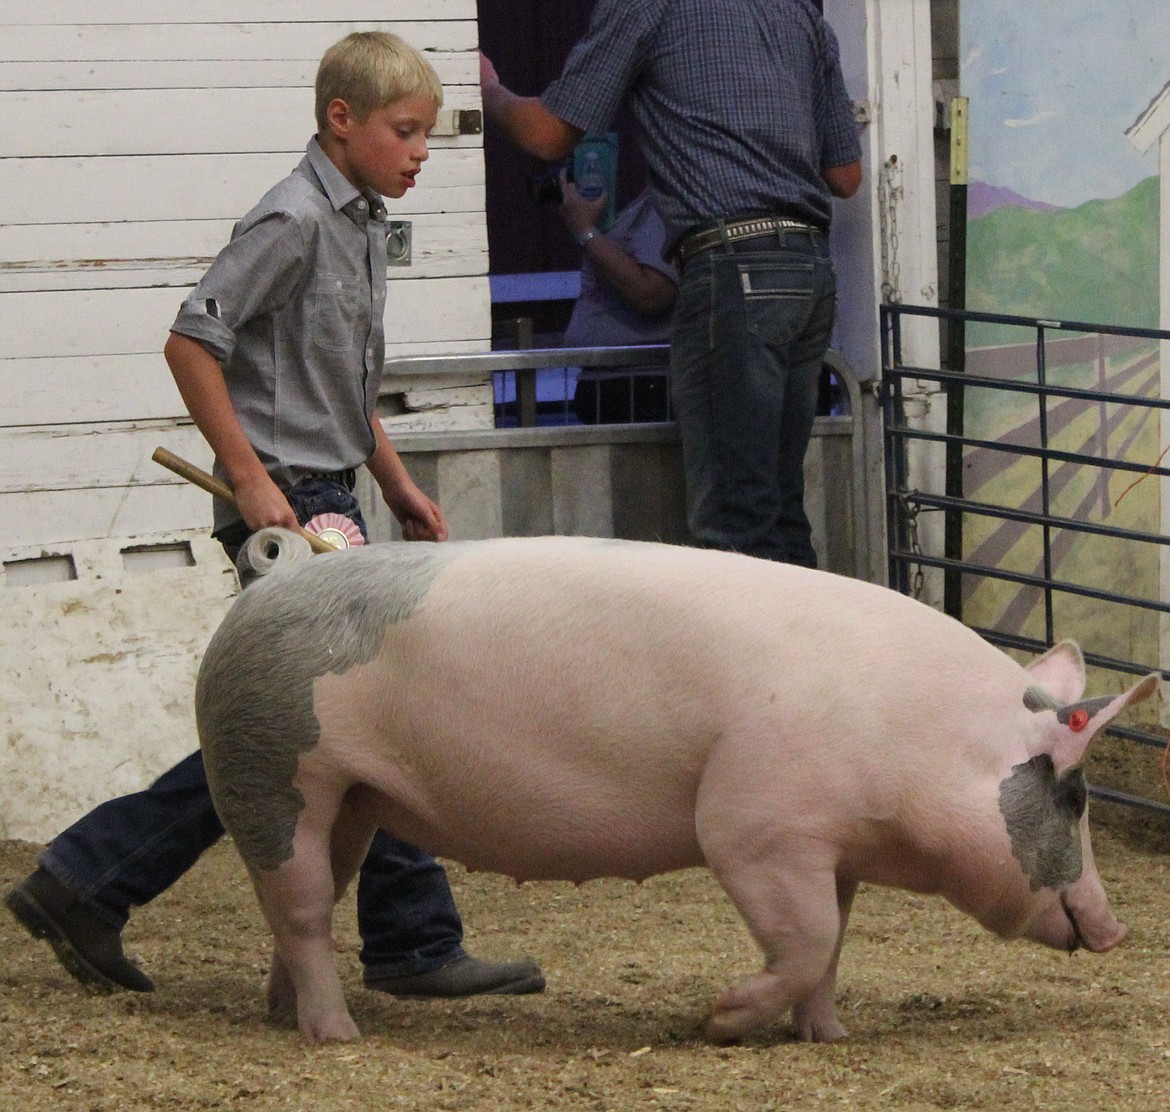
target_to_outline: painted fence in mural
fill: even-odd
[[[981,389],[968,395],[966,435],[1020,448],[1040,448],[1043,422],[1049,448],[1108,462],[1127,460],[1153,465],[1159,457],[1157,411],[1111,401],[1073,397],[1046,398],[1043,417],[1034,396]],[[1119,397],[1157,398],[1160,373],[1158,343],[1139,336],[1084,335],[1048,341],[1043,348],[1048,381]],[[1048,475],[1049,512],[1078,521],[1106,523],[1117,528],[1158,529],[1158,482],[1143,482],[1131,472],[1070,461],[1052,461]],[[1157,596],[1158,554],[1121,544],[1114,538],[1057,531],[1048,550],[1049,574],[1137,590],[1144,598]],[[986,446],[973,446],[963,454],[963,492],[968,499],[1040,513],[1043,508],[1038,459]],[[1035,528],[1021,521],[984,518],[969,522],[964,534],[964,559],[973,564],[1042,577],[1046,569]],[[1012,635],[1035,636],[1042,591],[1001,581],[965,577],[963,596],[964,620]],[[967,355],[968,374],[1006,380],[1036,380],[1037,347],[1035,342],[972,350]],[[1156,659],[1156,621],[1144,634],[1134,628],[1132,615],[1121,629],[1103,614],[1089,618],[1126,636],[1133,647],[1149,640],[1142,657]],[[1082,599],[1065,604],[1076,608],[1067,620],[1083,624],[1089,603]]]

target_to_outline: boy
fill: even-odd
[[[439,507],[413,483],[374,414],[384,357],[383,320],[387,262],[383,197],[400,198],[416,181],[443,95],[436,73],[422,55],[392,34],[367,32],[349,35],[325,52],[316,79],[317,132],[300,164],[247,214],[180,310],[163,351],[184,401],[215,454],[215,472],[233,488],[239,511],[216,499],[213,531],[233,560],[246,537],[265,525],[295,526],[322,512],[340,512],[366,530],[353,490],[355,467],[366,464],[407,540],[443,541],[448,530]],[[132,905],[144,904],[170,886],[224,832],[211,803],[200,754],[195,752],[145,790],[101,805],[58,836],[45,850],[38,869],[8,894],[6,904],[33,936],[47,938],[69,972],[91,988],[151,991],[154,982],[123,954],[120,936]],[[482,962],[463,951],[461,923],[442,868],[426,853],[379,832],[362,867],[357,896],[366,987],[408,997],[537,992],[545,980],[535,962]]]

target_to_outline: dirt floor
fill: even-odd
[[[159,984],[155,994],[86,995],[4,911],[0,917],[0,1109],[38,1110],[383,1109],[765,1110],[770,1109],[1061,1109],[1065,1112],[1161,1112],[1170,1105],[1170,824],[1112,805],[1095,807],[1096,854],[1116,911],[1132,928],[1125,946],[1111,954],[1066,956],[1022,943],[1002,944],[940,900],[864,887],[858,898],[841,970],[841,1011],[852,1037],[835,1045],[797,1045],[783,1026],[735,1047],[709,1046],[700,1032],[707,1006],[723,986],[755,969],[757,957],[735,912],[706,872],[690,871],[645,883],[514,884],[502,878],[449,869],[473,951],[488,956],[532,955],[542,963],[550,984],[543,996],[404,1003],[361,988],[352,899],[338,909],[338,960],[363,1041],[314,1047],[265,1019],[262,994],[270,943],[241,866],[230,845],[217,846],[179,885],[133,917],[125,942]],[[5,889],[34,865],[37,845],[0,842],[0,884]]]

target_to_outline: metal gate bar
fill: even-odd
[[[965,575],[1017,584],[1040,591],[1044,610],[1044,641],[1007,630],[971,627],[998,647],[1041,653],[1054,642],[1054,598],[1061,593],[1159,613],[1170,613],[1169,601],[1057,579],[1053,537],[1070,534],[1091,534],[1148,546],[1170,546],[1170,535],[1082,520],[1053,512],[1054,467],[1093,468],[1100,475],[1126,473],[1154,478],[1170,478],[1170,468],[1053,447],[1049,400],[1105,404],[1153,413],[1170,408],[1170,400],[1114,390],[1084,388],[1053,382],[1049,356],[1051,333],[1073,333],[1170,342],[1170,332],[1155,330],[893,304],[881,306],[882,352],[882,395],[888,535],[888,569],[890,586],[910,594],[926,568],[942,569],[947,580],[946,609],[961,621],[961,593],[954,586]],[[973,322],[1008,325],[1032,331],[1034,338],[1033,376],[1026,380],[906,365],[902,357],[903,318],[924,317],[966,325]],[[948,418],[945,432],[912,427],[906,419],[906,382],[934,383],[949,396],[971,397],[974,390],[996,391],[1035,396],[1037,443],[1018,444],[950,432],[965,426]],[[1031,459],[1039,465],[1038,508],[999,506],[963,496],[963,453],[973,448],[1005,456],[1006,460]],[[1039,528],[1041,541],[1040,567],[1032,575],[962,558],[962,524],[969,515]],[[910,486],[908,448],[915,442],[944,444],[946,461],[941,494]],[[925,511],[945,514],[947,546],[944,556],[923,551],[916,526],[918,514]],[[1170,673],[1146,662],[1122,660],[1086,652],[1087,664],[1130,677],[1156,671],[1167,681]],[[1092,787],[1095,797],[1170,815],[1170,805],[1110,789]],[[1166,749],[1166,735],[1114,725],[1106,732],[1136,744]],[[1134,365],[1134,378],[1147,368]]]

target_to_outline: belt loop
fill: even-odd
[[[719,234],[722,247],[725,254],[733,254],[734,250],[732,246],[732,241],[728,231],[726,220],[719,219],[716,224]]]

